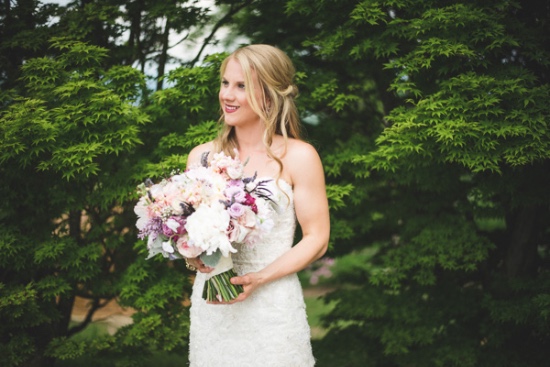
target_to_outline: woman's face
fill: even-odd
[[[260,116],[254,112],[247,99],[246,92],[245,77],[241,66],[238,61],[234,59],[230,59],[227,64],[222,79],[219,95],[220,104],[223,111],[225,123],[232,126],[242,126],[260,123]],[[261,89],[255,72],[253,70],[252,77],[257,101],[261,101]]]

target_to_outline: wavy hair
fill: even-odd
[[[283,167],[281,160],[272,153],[271,146],[275,134],[281,135],[284,139],[285,145],[284,156],[288,138],[301,139],[300,123],[296,106],[294,101],[298,94],[298,89],[294,83],[295,69],[290,59],[282,50],[269,45],[257,44],[243,47],[236,50],[223,61],[220,70],[220,75],[222,79],[229,60],[236,60],[242,68],[245,79],[245,90],[248,101],[254,112],[258,114],[265,125],[265,129],[262,141],[269,157],[275,160],[279,166],[279,176]],[[226,154],[234,156],[234,149],[238,147],[233,127],[224,123],[218,136],[214,141],[215,151],[222,151]],[[257,100],[252,75],[255,71],[261,90],[261,100]],[[219,121],[223,123],[223,110]]]

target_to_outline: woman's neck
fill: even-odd
[[[257,125],[244,127],[235,127],[235,136],[241,155],[248,155],[256,153],[262,153],[266,151],[263,141],[263,137],[265,129],[261,123]]]

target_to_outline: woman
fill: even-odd
[[[296,273],[323,255],[327,248],[329,237],[329,217],[323,170],[319,156],[312,146],[299,139],[299,122],[294,100],[298,90],[293,83],[294,68],[289,58],[277,48],[266,45],[251,45],[238,49],[222,63],[219,98],[222,111],[223,129],[216,140],[196,147],[189,154],[188,165],[199,163],[202,153],[223,151],[231,155],[236,148],[241,159],[248,162],[245,167],[246,175],[273,179],[271,186],[280,210],[270,235],[252,248],[240,247],[238,253],[233,255],[234,268],[239,276],[232,278],[232,283],[242,285],[245,291],[229,304],[206,303],[201,297],[206,273],[212,271],[198,258],[187,259],[189,265],[198,269],[191,300],[190,363],[192,367],[206,366],[249,367],[269,366],[280,367],[304,367],[314,365],[302,292]],[[296,245],[292,246],[297,218],[304,236]]]

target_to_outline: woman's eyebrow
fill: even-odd
[[[245,84],[245,81],[243,80],[239,80],[235,81],[236,84],[243,83],[241,84]],[[229,81],[226,77],[222,77],[222,81]]]

